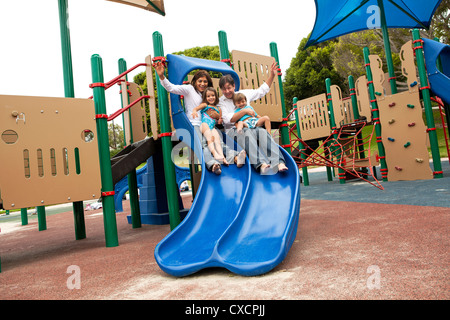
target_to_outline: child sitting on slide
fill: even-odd
[[[236,121],[235,125],[238,133],[242,133],[243,127],[246,127],[252,129],[256,127],[260,127],[264,126],[269,134],[271,134],[271,124],[269,116],[259,116],[256,112],[251,106],[247,104],[247,99],[245,95],[241,93],[236,93],[233,98],[233,102],[237,108],[234,113],[236,113],[244,109],[250,109],[254,112],[255,116],[246,115]]]
[[[208,87],[203,93],[203,102],[192,111],[192,119],[198,117],[198,112],[200,110],[202,122],[200,128],[201,132],[207,141],[208,147],[215,159],[221,162],[225,165],[229,165],[224,156],[219,133],[215,128],[215,124],[221,124],[222,120],[222,113],[221,108],[217,106],[219,99],[217,91],[213,87]]]

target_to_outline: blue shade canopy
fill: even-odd
[[[379,9],[384,7],[384,12],[386,19],[386,26],[389,28],[428,28],[430,24],[432,17],[442,0],[315,0],[316,6],[316,22],[310,37],[305,47],[309,46],[347,34],[359,31],[381,27],[382,20],[380,16],[383,12]]]

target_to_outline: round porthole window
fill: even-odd
[[[83,130],[82,134],[82,138],[84,142],[92,142],[94,139],[94,133],[90,130]]]
[[[13,144],[17,142],[19,137],[18,136],[17,132],[16,132],[13,130],[7,130],[3,132],[1,137],[4,143],[5,142],[7,144]]]

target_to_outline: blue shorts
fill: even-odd
[[[243,121],[243,122],[247,124],[248,128],[252,129],[255,128],[257,123],[259,119],[255,117],[251,117],[247,119]]]

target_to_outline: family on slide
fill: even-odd
[[[275,76],[278,72],[278,65],[274,62],[271,67],[268,79],[257,89],[242,90],[235,92],[235,83],[233,78],[229,75],[222,76],[219,83],[223,96],[219,98],[217,92],[213,87],[212,79],[208,72],[201,70],[196,72],[190,84],[174,85],[165,77],[165,65],[161,62],[157,62],[155,68],[160,80],[161,84],[168,92],[179,95],[183,95],[186,115],[196,131],[202,138],[202,145],[206,168],[217,174],[221,174],[221,165],[228,165],[234,162],[239,168],[245,164],[246,155],[249,156],[250,163],[255,169],[264,175],[287,171],[284,158],[277,145],[270,135],[271,126],[269,117],[258,115],[249,103],[263,97],[269,92]],[[222,124],[228,136],[235,140],[244,150],[238,152],[223,143],[221,135],[216,127],[217,124]]]

